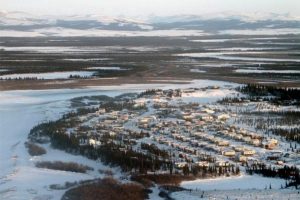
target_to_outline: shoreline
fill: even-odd
[[[81,89],[90,87],[107,86],[119,86],[127,84],[189,84],[195,80],[204,80],[221,81],[242,84],[254,83],[255,84],[269,85],[283,87],[289,87],[300,88],[300,82],[296,81],[278,81],[265,79],[263,80],[257,79],[253,79],[246,77],[242,78],[238,77],[203,76],[199,77],[146,77],[128,76],[126,77],[118,77],[95,79],[85,79],[47,80],[4,80],[0,81],[0,91],[31,90],[40,90],[63,89]]]

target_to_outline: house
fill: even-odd
[[[226,120],[230,118],[231,117],[227,114],[223,113],[217,113],[219,114],[215,114],[215,118],[219,120]]]
[[[242,152],[245,148],[244,146],[236,146],[235,145],[234,150],[238,152]]]
[[[263,147],[267,149],[271,149],[271,150],[275,148],[278,144],[278,140],[274,139],[270,139],[270,140],[265,141],[262,143]]]
[[[144,117],[140,119],[139,120],[139,124],[142,125],[151,123],[155,121],[156,121],[156,117],[154,116],[150,116],[148,117]]]
[[[244,149],[242,152],[243,155],[246,156],[252,156],[256,153],[255,150],[248,149]]]
[[[221,160],[220,161],[216,161],[215,165],[218,167],[220,167],[229,166],[229,162]]]
[[[195,163],[197,164],[197,165],[201,167],[209,167],[209,162],[205,161],[199,161]]]
[[[207,108],[200,110],[205,113],[211,114],[215,113],[215,111]]]
[[[259,139],[254,139],[250,142],[255,146],[260,146],[261,142]]]
[[[235,160],[238,162],[246,163],[248,159],[246,156],[242,155],[238,155],[238,157],[237,155]]]
[[[250,143],[252,142],[252,140],[250,136],[246,136],[246,138],[244,135],[243,139],[245,142]]]
[[[219,146],[229,146],[229,142],[225,140],[217,140],[215,143]]]
[[[89,145],[94,146],[92,147],[97,147],[101,145],[101,142],[94,139],[89,139]]]
[[[106,113],[106,109],[104,108],[99,108],[98,112],[97,110],[96,113],[97,115],[98,113],[98,115]]]
[[[208,121],[210,121],[214,119],[211,115],[207,114],[203,114],[200,116],[201,120]]]
[[[222,155],[230,157],[233,156],[235,156],[235,151],[233,150],[227,149],[229,150],[226,150],[222,151]]]
[[[176,162],[175,165],[176,168],[182,168],[186,166],[187,164],[187,162]]]
[[[145,102],[136,102],[133,106],[134,108],[138,108],[143,107],[146,105]]]

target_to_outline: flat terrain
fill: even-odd
[[[0,38],[0,90],[41,89],[78,88],[88,86],[99,86],[135,83],[164,83],[173,82],[182,83],[195,79],[203,79],[220,80],[241,83],[258,83],[271,85],[278,84],[284,86],[299,87],[300,65],[300,40],[298,35],[257,35],[253,36],[241,35],[211,35],[207,36],[161,37],[66,37]],[[54,76],[54,73],[71,73],[69,77]],[[52,75],[51,79],[47,78]]]

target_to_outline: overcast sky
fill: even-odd
[[[221,12],[250,13],[258,12],[263,13],[271,13],[269,12],[284,14],[289,13],[295,16],[300,16],[300,0],[0,0],[0,10],[13,11],[20,11],[29,12],[35,14],[67,15],[76,14],[92,14],[111,15],[113,16],[120,15],[130,16],[161,15],[192,14],[214,13]]]

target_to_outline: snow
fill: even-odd
[[[197,73],[206,73],[206,71],[197,69],[190,69],[190,72]]]
[[[59,199],[66,190],[53,190],[49,189],[49,185],[54,184],[63,184],[67,181],[71,182],[102,177],[104,176],[96,171],[99,169],[109,169],[109,166],[104,166],[101,162],[93,161],[81,156],[71,155],[59,150],[53,149],[48,145],[42,145],[47,151],[46,155],[33,157],[29,156],[24,146],[30,128],[40,122],[56,119],[66,112],[70,109],[68,99],[81,96],[102,95],[116,96],[123,93],[134,92],[139,92],[147,89],[158,88],[164,89],[191,88],[204,88],[191,93],[184,91],[182,95],[183,101],[193,102],[198,101],[209,103],[217,99],[230,95],[235,95],[235,91],[231,88],[239,85],[221,81],[199,80],[194,80],[183,84],[130,84],[115,86],[103,86],[89,87],[82,89],[71,89],[12,91],[0,92],[0,158],[1,162],[0,169],[0,193],[2,198],[9,199]],[[199,180],[183,182],[181,186],[188,189],[192,189],[192,192],[186,191],[173,193],[172,196],[176,199],[199,199],[200,193],[196,191],[205,190],[205,194],[208,194],[219,199],[225,194],[231,197],[250,200],[252,195],[254,194],[269,199],[271,195],[275,193],[284,197],[285,194],[295,199],[295,192],[285,190],[278,192],[281,185],[285,185],[284,179],[270,178],[266,178],[259,176],[242,175],[238,177],[225,177],[214,179]],[[75,162],[93,167],[95,171],[89,171],[85,174],[35,168],[34,163],[38,161],[58,161]],[[150,199],[160,199],[158,196],[159,190],[157,186],[150,188],[154,191],[150,195]],[[122,176],[119,169],[111,169],[117,179]],[[221,89],[207,89],[208,86],[219,86]],[[265,187],[269,187],[270,182],[274,190],[264,190]],[[154,111],[150,110],[148,114]]]
[[[219,34],[232,35],[277,35],[294,34],[300,34],[300,29],[298,28],[290,28],[272,29],[268,28],[270,29],[264,28],[266,29],[257,29],[253,30],[249,29],[237,30],[227,30],[219,31]]]
[[[190,42],[195,42],[210,43],[215,43],[224,42],[231,41],[231,39],[201,39],[199,40],[190,40]]]
[[[54,27],[52,28],[47,28],[37,29],[33,31],[26,31],[4,30],[0,30],[0,35],[3,37],[33,37],[44,36],[77,37],[127,37],[142,36],[149,37],[156,36],[161,37],[174,36],[172,37],[181,36],[198,36],[209,35],[199,30],[175,30],[177,29],[170,30],[166,30],[132,31],[123,31],[105,30],[93,29],[81,30],[77,29],[61,28]]]
[[[48,186],[52,184],[63,184],[67,181],[75,181],[95,178],[97,172],[95,171],[88,174],[83,174],[57,171],[53,170],[39,169],[34,167],[34,162],[38,160],[53,160],[72,161],[84,164],[89,165],[97,170],[103,167],[102,163],[98,163],[79,156],[75,156],[47,147],[47,154],[40,157],[33,157],[29,156],[25,148],[24,143],[26,140],[30,129],[35,125],[40,122],[56,119],[69,109],[69,102],[65,100],[72,98],[85,95],[99,94],[117,95],[122,92],[107,91],[105,92],[97,90],[66,90],[30,91],[9,91],[0,93],[0,134],[1,138],[0,143],[0,158],[1,162],[0,169],[0,194],[7,199],[32,199],[44,196],[50,196],[58,200],[64,191],[54,191],[48,190]],[[102,176],[99,173],[98,177]]]
[[[86,69],[99,70],[113,70],[118,71],[129,70],[127,69],[126,69],[118,67],[89,67]]]
[[[256,70],[246,69],[239,69],[235,70],[235,72],[240,73],[276,73],[291,74],[300,73],[300,70],[260,70],[254,69]]]
[[[229,96],[233,96],[238,93],[237,92],[233,90],[223,88],[221,89],[208,89],[204,91],[198,91],[191,93],[182,93],[182,97],[180,98],[184,101],[182,102],[188,102],[195,103],[193,102],[201,103],[205,103],[214,102],[225,97]]]
[[[299,198],[299,194],[294,190],[286,190],[288,189],[282,190],[275,189],[269,190],[270,189],[264,190],[259,190],[253,189],[255,190],[231,190],[201,191],[188,191],[178,192],[172,193],[171,197],[177,200],[187,199],[192,200],[200,200],[198,199],[205,200],[217,199],[240,200],[251,200],[255,199],[260,200],[270,199],[275,200],[289,199],[290,200],[298,200]],[[203,199],[202,197],[203,194]]]
[[[160,191],[157,185],[153,186],[155,187],[150,188],[152,191],[153,192],[149,194],[149,199],[152,200],[163,200],[164,198],[159,197],[159,193]]]
[[[300,59],[289,59],[281,58],[283,59],[277,58],[270,58],[252,57],[248,57],[242,56],[244,54],[260,54],[264,52],[252,52],[254,51],[247,52],[243,51],[239,52],[233,52],[235,51],[231,52],[214,52],[194,53],[190,53],[176,54],[175,56],[187,57],[196,58],[212,58],[224,60],[232,60],[251,61],[262,61],[281,62],[300,62]],[[241,55],[241,56],[236,56],[236,54],[237,54]],[[234,55],[235,56],[230,56],[230,55]]]
[[[105,46],[104,48],[94,47],[87,47],[67,46],[45,46],[41,47],[33,46],[16,46],[12,47],[0,46],[0,49],[2,49],[6,51],[28,51],[44,53],[64,53],[68,52],[74,54],[72,53],[81,52],[108,52],[112,50],[120,49],[122,47],[116,46]],[[63,60],[67,60],[69,59],[65,59]],[[77,61],[76,59],[73,61]]]
[[[214,179],[208,179],[182,182],[181,185],[183,188],[196,190],[195,189],[208,191],[209,190],[223,190],[244,189],[263,189],[271,184],[272,188],[275,189],[280,189],[281,185],[284,186],[285,184],[285,180],[277,178],[268,178],[255,175],[249,176],[251,175],[242,175],[238,177],[225,177]]]
[[[27,78],[48,79],[48,80],[57,79],[68,79],[71,75],[74,76],[86,77],[90,77],[96,72],[88,71],[71,71],[67,72],[58,72],[40,73],[32,73],[16,74],[12,74],[4,75],[0,76],[0,78],[6,79],[10,79]]]
[[[272,50],[278,50],[285,49],[287,48],[279,47],[253,47],[249,48],[251,47],[232,47],[228,48],[220,48],[208,49],[211,50],[226,51],[257,51]]]
[[[190,40],[191,42],[195,42],[212,43],[216,43],[232,41],[245,41],[246,39],[246,41],[250,40],[248,41],[257,40],[271,40],[280,39],[277,37],[265,37],[259,38],[256,37],[252,38],[236,38],[220,39],[204,39],[194,40]]]
[[[90,58],[82,59],[84,58],[81,58],[77,59],[64,59],[62,60],[71,61],[104,61],[113,60],[110,58]]]

